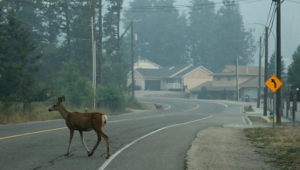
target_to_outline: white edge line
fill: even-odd
[[[118,156],[121,152],[135,143],[140,140],[155,133],[168,128],[178,126],[187,124],[192,123],[203,120],[208,119],[214,116],[212,114],[211,116],[195,120],[183,123],[177,124],[172,125],[161,128],[157,130],[151,132],[139,138],[128,144],[122,148],[112,155],[109,159],[104,162],[98,170],[104,170],[114,158]]]

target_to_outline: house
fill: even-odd
[[[229,99],[233,100],[236,99],[236,92],[237,88],[236,83],[236,65],[226,65],[217,72],[213,74],[213,81],[208,81],[189,90],[186,92],[190,93],[190,98],[197,98],[199,93],[201,93],[202,89],[205,87],[208,92],[209,98],[214,99]],[[255,66],[238,66],[238,75],[239,99],[244,100],[247,94],[251,100],[257,99],[258,91],[259,71],[259,67]],[[261,68],[261,78],[260,76],[261,82],[261,94],[263,93],[264,83],[264,68]]]
[[[159,69],[163,67],[149,60],[145,59],[141,59],[140,55],[139,57],[138,55],[138,61],[134,63],[134,69],[142,68],[145,69]]]
[[[138,89],[145,90],[161,90],[180,91],[184,91],[189,88],[193,88],[207,81],[212,80],[212,74],[214,74],[202,66],[197,67],[192,65],[178,65],[162,67],[148,60],[144,60],[143,62],[140,62],[142,60],[139,60],[140,64],[142,63],[146,66],[141,68],[141,64],[134,69],[134,82]],[[130,85],[132,81],[131,78],[131,72],[128,72],[127,85]],[[147,64],[143,63],[145,61]]]

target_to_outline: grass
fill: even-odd
[[[29,122],[36,121],[42,121],[47,120],[60,119],[61,115],[57,112],[50,113],[48,110],[49,107],[42,103],[33,103],[25,109],[24,110],[24,105],[21,103],[14,103],[9,107],[7,108],[0,104],[1,113],[0,116],[0,124],[4,125],[5,124],[12,124]]]
[[[51,107],[50,106],[49,104],[41,103],[31,103],[30,105],[24,106],[24,104],[20,103],[14,103],[9,106],[10,107],[4,106],[0,101],[0,111],[1,109],[0,118],[0,125],[10,124],[27,123],[25,122],[41,121],[58,119],[62,119],[62,117],[59,112],[50,112],[47,110]],[[102,108],[96,109],[96,113],[97,112],[103,113],[109,115],[115,115],[120,114],[129,113],[136,109],[141,110],[145,110],[152,109],[151,105],[140,103],[135,100],[127,106],[125,110],[112,111],[107,108]],[[73,112],[71,111],[85,112],[85,108],[73,108],[66,107],[67,111]]]
[[[297,170],[300,169],[300,127],[299,125],[295,127],[288,127],[288,126],[272,128],[265,128],[245,129],[245,135],[250,142],[256,147],[262,149],[256,152],[269,157],[272,159],[267,163],[270,163],[281,169]]]
[[[260,117],[262,116],[248,116],[249,120],[254,124],[256,124],[269,123],[264,119]]]

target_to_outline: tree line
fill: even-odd
[[[193,64],[197,66],[202,65],[214,72],[226,64],[233,65],[236,57],[239,57],[240,64],[244,65],[253,64],[253,54],[257,47],[254,42],[253,30],[245,30],[238,2],[231,0],[224,0],[221,5],[208,0],[192,0],[188,15],[179,7],[174,5],[174,0],[135,0],[131,2],[129,8],[123,6],[123,0],[45,0],[41,1],[29,0],[2,0],[0,6],[0,101],[17,101],[28,102],[41,100],[68,93],[73,103],[83,105],[86,101],[91,102],[92,98],[92,40],[91,14],[95,15],[94,30],[97,49],[97,80],[100,90],[110,90],[114,93],[126,89],[127,74],[130,69],[130,33],[125,34],[124,38],[120,37],[124,30],[128,28],[130,21],[133,21],[133,32],[139,36],[135,43],[135,61],[139,55],[163,66],[178,64]],[[105,86],[114,86],[119,89],[111,88],[105,88]],[[99,101],[105,100],[99,96]],[[141,44],[148,42],[147,46]],[[124,22],[123,27],[120,22]]]

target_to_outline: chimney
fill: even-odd
[[[247,69],[246,72],[248,75],[249,71],[248,66],[245,68]]]
[[[139,62],[141,60],[141,56],[139,54],[138,59]]]

